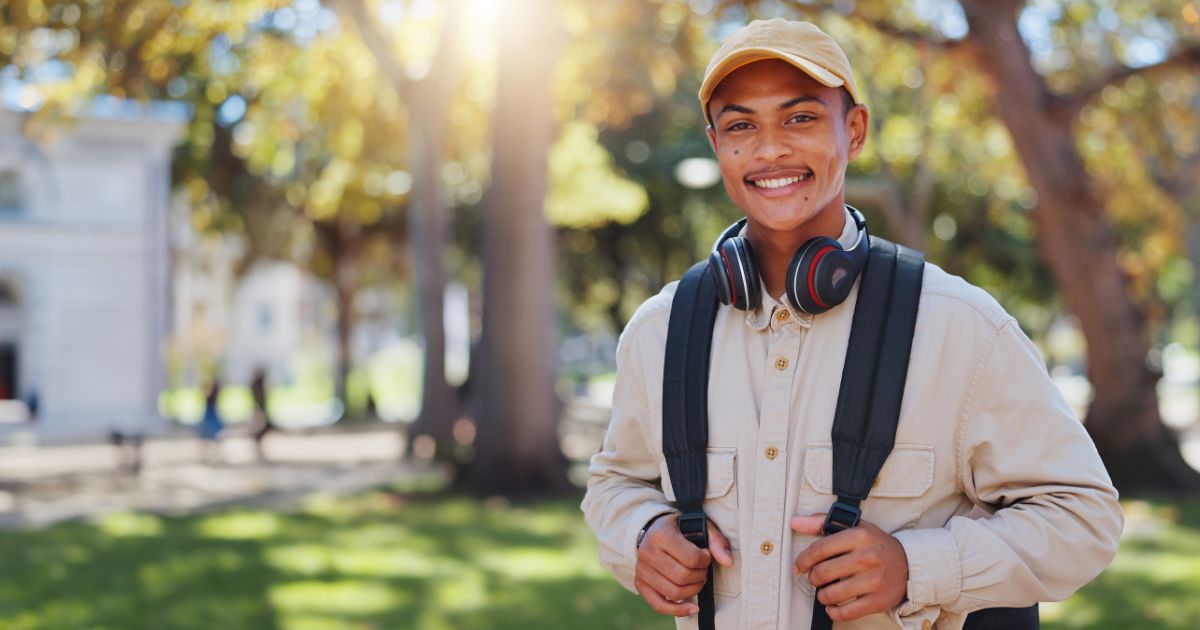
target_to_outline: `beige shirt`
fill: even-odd
[[[1117,495],[1091,441],[1048,376],[1039,353],[1014,320],[985,292],[927,263],[895,446],[863,508],[863,518],[896,535],[910,562],[906,601],[890,613],[873,615],[835,628],[960,628],[967,612],[987,607],[1013,607],[1064,599],[1099,574],[1115,555],[1123,522]],[[716,626],[725,629],[809,628],[814,591],[806,576],[792,576],[793,559],[815,539],[790,531],[790,516],[824,512],[833,502],[830,434],[857,291],[845,304],[817,317],[806,315],[766,295],[762,308],[750,314],[722,305],[715,323],[710,374],[707,515],[732,542],[734,566],[715,568]],[[676,511],[661,442],[662,373],[674,282],[639,308],[620,338],[612,418],[602,451],[593,457],[583,511],[598,539],[600,561],[632,592],[638,532],[655,514]],[[678,619],[678,628],[696,628],[696,616]]]

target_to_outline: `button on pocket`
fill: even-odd
[[[740,546],[738,532],[738,500],[736,482],[736,447],[709,447],[706,454],[707,480],[704,507],[705,514],[730,542],[734,563],[733,567],[724,567],[714,562],[714,592],[728,596],[740,595],[740,573],[741,559],[739,555]],[[660,466],[664,494],[674,503],[676,498],[671,482],[667,465],[664,460]]]

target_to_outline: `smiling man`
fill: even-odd
[[[676,616],[680,628],[696,627],[702,618],[697,598],[712,571],[716,628],[809,628],[819,601],[837,628],[961,628],[973,611],[1062,599],[1096,576],[1114,556],[1122,522],[1116,494],[1087,434],[1051,382],[1039,354],[1012,317],[984,292],[930,264],[924,266],[916,323],[893,447],[866,499],[859,525],[824,537],[820,534],[833,501],[831,433],[856,305],[858,279],[868,242],[864,219],[845,205],[845,168],[867,141],[868,118],[845,54],[831,38],[811,24],[778,20],[753,22],[725,39],[705,72],[700,99],[728,195],[746,217],[720,238],[712,256],[722,300],[713,326],[708,391],[707,483],[702,506],[708,525],[708,549],[696,546],[680,532],[679,511],[663,449],[663,389],[666,340],[677,282],[640,306],[621,336],[611,423],[602,450],[592,460],[583,511],[599,542],[600,559],[622,583],[660,613]],[[831,252],[852,262],[825,277],[820,270],[821,257]]]

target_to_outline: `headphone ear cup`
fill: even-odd
[[[806,313],[817,314],[825,312],[840,302],[829,302],[822,294],[822,288],[816,283],[820,279],[816,274],[824,264],[824,259],[830,256],[846,257],[842,248],[836,240],[826,237],[818,237],[809,240],[793,257],[789,265],[786,281],[786,292],[793,306]]]
[[[736,309],[745,310],[747,285],[743,280],[745,273],[744,260],[741,253],[740,241],[744,240],[739,237],[731,237],[719,245],[718,250],[726,269],[726,281],[730,288],[730,304]]]
[[[739,293],[743,297],[742,304],[739,308],[743,310],[750,311],[757,309],[761,303],[761,289],[759,276],[753,261],[751,246],[748,239],[740,238],[730,239],[737,252],[738,259],[740,262],[742,275],[734,274],[735,282],[739,283]]]
[[[816,300],[831,308],[840,304],[848,297],[854,284],[857,273],[855,262],[849,253],[843,250],[831,251],[820,259],[815,261],[811,272]]]
[[[747,239],[737,237],[733,237],[719,243],[716,248],[710,255],[709,264],[717,283],[718,295],[723,304],[731,305],[740,310],[753,310],[760,301],[758,276],[754,269]]]
[[[720,251],[714,251],[709,254],[708,262],[710,271],[717,288],[717,294],[721,303],[728,306],[732,301],[732,288],[730,285],[730,273]]]

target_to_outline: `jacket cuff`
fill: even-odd
[[[638,536],[644,526],[657,516],[665,514],[678,513],[676,509],[668,504],[656,502],[648,502],[636,508],[629,519],[629,530],[626,535],[626,542],[623,546],[626,559],[630,567],[636,567],[638,549],[637,542]]]
[[[950,531],[943,529],[917,529],[899,531],[892,535],[901,543],[907,556],[909,571],[907,586],[907,600],[898,608],[899,615],[904,616],[928,606],[938,606],[951,602],[959,596],[961,589],[961,566],[954,538]]]
[[[895,624],[904,630],[930,630],[938,620],[941,615],[942,611],[939,607],[930,607],[918,608],[904,612],[911,604],[910,600],[905,602],[890,612],[890,616]]]

